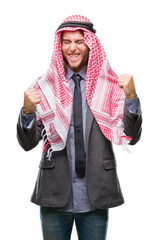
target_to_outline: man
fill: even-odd
[[[44,240],[51,240],[53,239],[64,240],[70,239],[73,222],[75,220],[78,236],[80,240],[102,240],[106,239],[108,219],[108,208],[115,207],[121,205],[124,201],[116,171],[116,163],[112,146],[112,142],[116,144],[128,144],[132,145],[138,142],[141,134],[141,117],[140,104],[136,93],[133,76],[126,74],[121,74],[119,79],[111,68],[104,50],[99,40],[96,35],[92,24],[86,17],[75,15],[65,19],[56,31],[54,45],[54,50],[49,70],[41,77],[34,82],[31,88],[25,91],[24,96],[24,104],[19,119],[17,127],[17,134],[20,145],[27,151],[35,147],[42,138],[43,140],[43,150],[39,173],[31,201],[40,206],[41,219],[43,236]]]

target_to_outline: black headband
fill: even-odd
[[[65,22],[60,25],[57,29],[56,31],[57,31],[62,28],[67,27],[80,27],[85,28],[95,33],[96,33],[96,31],[93,27],[93,23],[89,22],[85,22],[75,21],[67,21],[69,22]]]

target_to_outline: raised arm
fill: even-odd
[[[24,101],[23,108],[20,113],[17,125],[17,138],[22,148],[26,151],[28,151],[35,147],[41,139],[41,129],[42,125],[41,121],[38,121],[37,123],[35,111],[37,104],[40,103],[40,96],[38,92],[34,89],[30,89],[24,92]]]
[[[139,140],[141,136],[142,126],[141,128],[142,122],[142,116],[140,103],[139,99],[136,94],[135,84],[134,83],[133,76],[128,74],[121,74],[118,81],[119,81],[119,86],[124,89],[125,94],[126,98],[124,109],[123,123],[124,125],[124,131],[126,135],[132,138],[132,140],[130,143],[130,145],[132,145],[136,144]]]

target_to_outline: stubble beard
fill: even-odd
[[[78,72],[84,67],[88,64],[89,54],[89,50],[86,52],[85,53],[83,57],[81,62],[76,66],[70,66],[69,62],[67,60],[63,54],[64,67],[66,72],[66,66],[69,66],[74,72]]]

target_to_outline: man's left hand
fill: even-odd
[[[129,74],[121,74],[119,78],[118,79],[119,86],[121,89],[122,87],[125,93],[125,97],[128,99],[132,99],[136,97],[136,93],[135,86],[133,78],[133,76]]]

